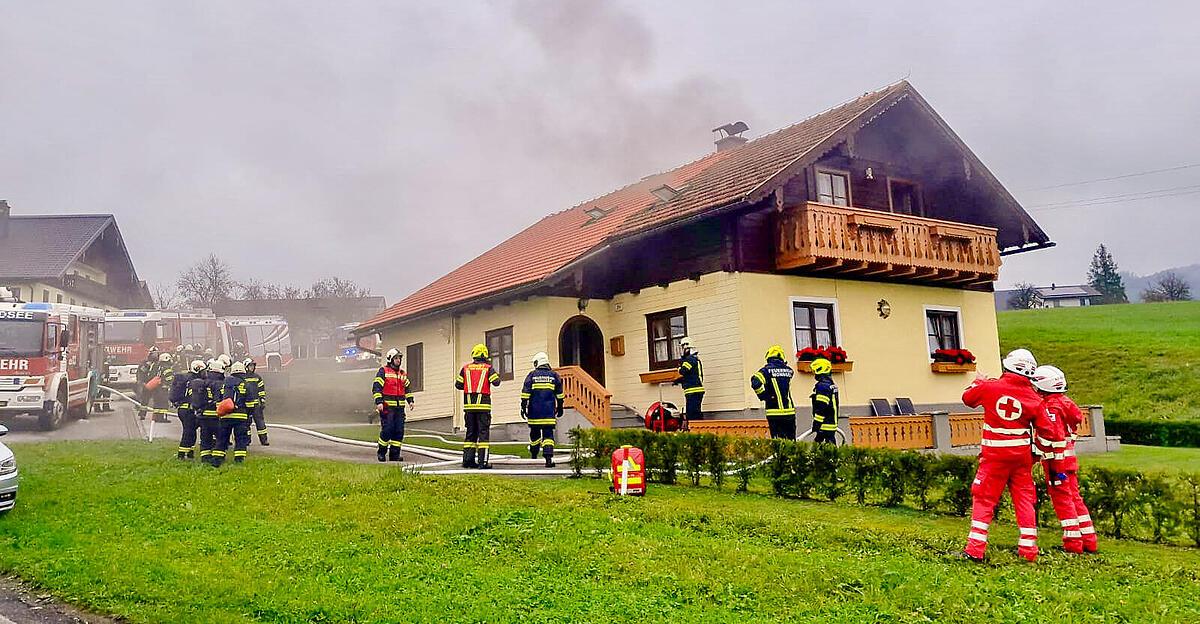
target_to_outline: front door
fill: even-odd
[[[563,326],[560,332],[560,345],[559,362],[561,366],[579,366],[603,386],[605,382],[604,371],[604,348],[602,332],[597,324],[588,317],[580,315],[569,319]]]

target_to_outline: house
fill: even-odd
[[[1053,245],[1046,234],[908,82],[898,82],[751,141],[741,136],[745,123],[722,126],[716,150],[676,169],[650,176],[604,196],[548,216],[360,325],[357,334],[381,333],[383,346],[421,353],[421,386],[413,419],[437,419],[422,426],[462,426],[461,400],[451,384],[475,343],[486,343],[504,382],[494,393],[494,426],[518,422],[519,387],[535,352],[545,351],[564,374],[568,403],[594,425],[608,426],[615,416],[640,414],[661,397],[682,404],[681,390],[657,385],[672,379],[680,358],[680,339],[688,335],[702,353],[707,391],[704,407],[708,418],[762,418],[763,410],[747,382],[774,343],[792,351],[811,346],[841,345],[852,360],[836,372],[844,414],[871,415],[871,398],[910,397],[919,411],[961,409],[960,396],[975,366],[942,366],[930,360],[937,347],[971,349],[983,371],[998,374],[1000,357],[992,288],[1003,256]],[[800,376],[793,391],[802,420],[808,412],[808,380]]]
[[[287,320],[293,357],[298,360],[327,358],[331,361],[341,352],[347,341],[347,334],[343,326],[373,317],[382,312],[387,305],[383,296],[365,296],[361,297],[325,297],[286,299],[232,300],[213,303],[213,310],[218,316],[277,315]]]
[[[23,301],[68,303],[108,309],[153,307],[153,302],[146,284],[139,279],[113,215],[12,215],[7,201],[0,199],[0,284],[8,287]]]
[[[1033,307],[1038,308],[1083,307],[1102,304],[1103,295],[1100,291],[1089,285],[1079,285],[1059,286],[1052,284],[1048,287],[1035,287],[1033,294]],[[1014,309],[1009,300],[1019,291],[1015,290],[1004,290],[995,292],[996,310],[1001,311]]]

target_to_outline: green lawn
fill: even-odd
[[[1120,451],[1111,453],[1089,454],[1081,456],[1080,461],[1085,470],[1088,467],[1125,468],[1147,472],[1187,472],[1200,473],[1200,448],[1181,448],[1128,445],[1123,444]]]
[[[1002,312],[998,316],[1000,336],[1003,350],[1019,347],[1031,348],[1041,363],[1057,365],[1067,373],[1072,395],[1080,404],[1104,404],[1106,417],[1167,418],[1200,418],[1200,302],[1099,306],[1084,308]]]
[[[982,567],[951,559],[968,531],[966,521],[914,512],[782,500],[759,494],[739,495],[707,488],[655,487],[645,499],[615,499],[600,481],[511,479],[497,476],[420,477],[389,467],[254,456],[249,464],[217,470],[167,459],[167,447],[136,442],[14,444],[24,478],[18,508],[0,520],[0,568],[74,603],[136,622],[651,622],[931,622],[1200,621],[1200,550],[1104,540],[1098,557],[1069,557],[1049,551],[1037,566],[1021,565],[1014,555],[1015,531],[1006,521],[994,527],[992,564]],[[1052,545],[1054,530],[1044,530],[1044,544]]]
[[[369,441],[374,441],[378,439],[379,425],[353,425],[351,426],[325,427],[318,430],[323,433],[356,440]],[[420,432],[406,432],[405,442],[428,447],[462,451],[462,446],[444,442],[435,438],[425,437]],[[528,452],[528,445],[523,443],[503,443],[493,442],[490,447],[492,454],[511,454],[525,456]],[[462,435],[444,434],[438,434],[444,439],[463,440]]]

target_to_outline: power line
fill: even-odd
[[[1132,202],[1137,201],[1183,196],[1200,193],[1200,188],[1192,190],[1139,197],[1127,198],[1114,198],[1103,201],[1098,201],[1087,203],[1078,203],[1072,204],[1047,206],[1039,208],[1029,208],[1032,210],[1040,212],[1047,212],[1055,210],[1070,208],[1080,208]]]
[[[1200,167],[1200,163],[1193,163],[1172,167],[1127,174],[1109,177],[1086,180],[1043,187],[1027,189],[1024,189],[1016,192],[1029,192],[1047,190],[1075,186],[1099,182],[1130,178],[1154,174],[1181,170]]]
[[[1112,195],[1089,198],[1085,198],[1030,205],[1029,208],[1038,208],[1080,203],[1089,203],[1095,201],[1124,198],[1161,193],[1165,193],[1193,189],[1200,189],[1200,185],[1189,185],[1151,190]]]

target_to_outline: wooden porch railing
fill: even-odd
[[[690,433],[707,433],[740,437],[755,438],[770,438],[770,431],[767,419],[724,419],[720,420],[693,420],[688,422]]]
[[[776,267],[782,270],[806,267],[818,270],[912,280],[966,285],[995,281],[1001,263],[996,237],[997,229],[857,208],[808,203],[784,209],[778,221]]]
[[[980,445],[982,429],[984,422],[983,413],[961,413],[948,415],[951,432],[951,446],[959,446]]]
[[[565,398],[564,405],[576,410],[591,422],[595,428],[611,428],[612,422],[611,393],[602,385],[581,368],[577,366],[566,366],[555,369],[562,378]]]
[[[908,416],[860,417],[850,417],[850,424],[852,444],[856,446],[873,447],[883,447],[897,449],[922,449],[933,448],[935,444],[932,419],[926,415]]]

